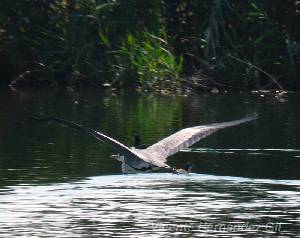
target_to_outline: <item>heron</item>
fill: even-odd
[[[89,128],[78,123],[54,117],[44,117],[32,116],[32,119],[39,121],[52,122],[87,133],[87,134],[96,138],[100,142],[109,144],[115,148],[119,153],[110,157],[114,158],[122,163],[122,173],[128,173],[129,170],[138,171],[144,171],[157,169],[178,174],[187,174],[191,172],[192,164],[188,163],[185,167],[185,169],[178,169],[167,164],[167,159],[178,152],[189,147],[206,137],[221,129],[236,126],[257,119],[257,114],[252,114],[237,120],[223,122],[203,125],[190,127],[182,129],[171,135],[145,148],[133,147],[129,147],[111,137],[110,137],[103,133]],[[135,134],[135,140],[137,146],[140,142],[138,136]]]

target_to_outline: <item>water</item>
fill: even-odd
[[[299,170],[300,144],[297,136],[299,132],[299,95],[291,94],[283,101],[271,96],[262,97],[258,95],[245,94],[209,95],[182,97],[170,97],[128,94],[115,95],[98,91],[84,90],[80,92],[46,91],[13,92],[1,89],[0,97],[0,237],[185,237],[297,237],[300,233],[300,177]],[[78,132],[54,125],[42,124],[33,121],[28,117],[32,114],[51,115],[76,121],[102,131],[129,145],[133,144],[132,135],[139,133],[144,144],[150,144],[184,127],[239,118],[248,112],[257,111],[260,117],[256,122],[234,128],[230,128],[212,135],[194,146],[172,157],[169,162],[172,166],[181,167],[188,161],[194,164],[194,173],[190,175],[177,175],[162,173],[145,173],[121,176],[119,163],[108,158],[115,151],[111,147],[102,144]]]

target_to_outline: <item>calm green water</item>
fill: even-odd
[[[192,237],[224,237],[241,236],[254,237],[281,236],[283,237],[299,235],[300,193],[300,142],[298,138],[300,131],[300,95],[290,94],[283,101],[271,96],[264,96],[238,93],[222,95],[197,95],[186,97],[171,97],[129,94],[114,95],[97,91],[85,90],[80,92],[52,91],[13,92],[1,89],[0,97],[0,237],[105,237]],[[42,124],[30,120],[30,114],[51,115],[79,122],[113,137],[128,145],[132,145],[132,135],[139,133],[143,143],[150,144],[184,127],[235,119],[255,110],[261,117],[253,123],[220,131],[198,143],[192,148],[179,153],[171,158],[169,163],[176,167],[183,167],[188,160],[195,165],[193,174],[188,176],[160,173],[128,175],[121,175],[120,164],[109,157],[114,152],[112,148],[78,132],[54,125]]]

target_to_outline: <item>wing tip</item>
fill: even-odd
[[[247,114],[246,115],[244,118],[246,120],[252,121],[253,120],[257,120],[259,117],[258,113],[255,111]]]

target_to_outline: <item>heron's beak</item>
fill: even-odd
[[[119,154],[114,154],[110,156],[110,157],[114,159],[118,159],[119,158]]]

